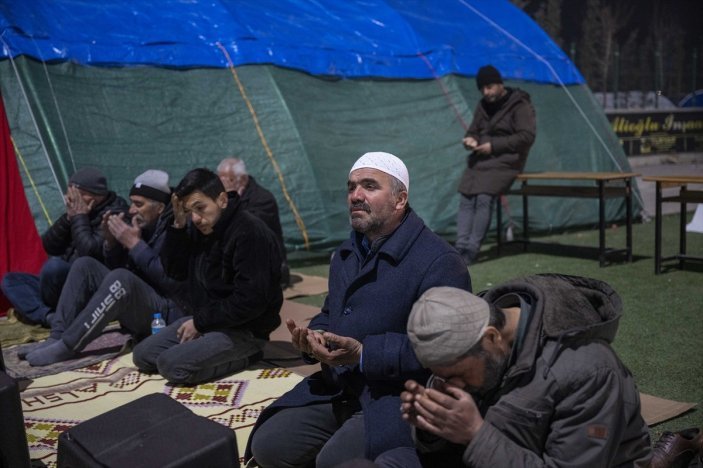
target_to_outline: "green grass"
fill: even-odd
[[[575,251],[567,245],[594,248],[598,245],[598,230],[590,230],[533,238],[543,244],[531,246],[525,254],[518,244],[505,246],[501,257],[496,256],[494,243],[489,240],[484,246],[478,263],[470,268],[474,291],[484,290],[511,278],[532,274],[551,272],[591,277],[609,282],[621,296],[624,304],[624,312],[614,346],[623,361],[633,373],[640,391],[664,398],[703,404],[703,263],[687,262],[683,270],[675,269],[676,262],[666,262],[662,275],[654,275],[654,222],[633,225],[633,253],[635,258],[631,264],[618,259],[604,268],[600,267],[594,250]],[[703,426],[703,408],[697,408],[681,416],[651,427],[652,439],[657,440],[663,431]],[[312,275],[328,276],[328,253],[291,261],[292,270]],[[678,215],[663,217],[663,255],[672,255],[678,251]],[[625,246],[625,228],[613,226],[607,231],[606,246],[620,249]],[[687,253],[703,257],[703,233],[687,233]],[[324,299],[324,295],[304,298],[299,301],[320,307]]]

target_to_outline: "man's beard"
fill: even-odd
[[[484,372],[484,379],[483,384],[479,387],[469,387],[467,390],[471,393],[483,397],[499,387],[508,366],[509,355],[495,355],[490,353],[483,349],[481,349],[479,356],[483,356],[485,365]]]
[[[350,224],[354,230],[363,234],[370,232],[374,232],[378,230],[383,226],[383,222],[371,213],[371,207],[366,203],[361,202],[357,203],[353,203],[350,208]],[[369,216],[361,218],[359,217],[354,217],[354,209],[362,209]]]

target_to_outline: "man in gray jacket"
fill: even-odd
[[[401,396],[403,418],[414,427],[419,452],[425,466],[646,466],[650,457],[650,441],[647,427],[640,414],[639,395],[632,376],[611,347],[622,311],[622,303],[616,292],[605,283],[594,279],[552,274],[545,274],[514,280],[487,291],[482,299],[455,288],[432,288],[415,303],[408,322],[408,335],[419,361],[434,373],[425,386],[409,379]],[[418,466],[417,462],[409,461],[402,466]]]

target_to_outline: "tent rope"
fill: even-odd
[[[216,42],[216,46],[220,49],[227,59],[228,65],[240,93],[246,104],[254,123],[261,142],[276,174],[284,196],[294,216],[297,225],[303,237],[304,244],[306,250],[310,250],[309,236],[305,225],[295,203],[288,192],[281,169],[270,148],[265,137],[255,110],[239,78],[233,62],[228,52],[220,42]]]
[[[43,68],[52,98],[59,120],[61,128],[67,147],[74,173],[77,169],[69,138],[68,137],[64,121],[53,86],[46,63],[41,55],[41,51],[38,45],[34,39],[34,37],[31,37],[32,41],[36,48],[38,55],[43,66]]]
[[[30,172],[22,155],[13,138],[10,137],[12,143],[16,154],[19,160],[34,192],[37,198],[43,213],[45,216],[49,226],[53,225],[50,217],[47,209],[39,192],[35,182]]]
[[[44,152],[50,170],[52,174],[58,191],[62,200],[64,199],[64,195],[56,173],[51,161],[49,154],[41,134],[36,118],[32,109],[24,86],[21,79],[9,46],[0,33],[0,40],[5,48],[6,54],[9,58],[18,82],[19,87],[21,91],[28,109],[29,113],[39,141]]]
[[[547,60],[510,33],[464,0],[459,0],[461,4],[465,6],[490,25],[527,51],[539,61],[543,63],[552,74],[587,124],[598,141],[609,156],[619,172],[623,173],[624,171],[607,145],[601,137],[588,117],[570,92],[557,72]],[[634,196],[637,198],[646,217],[649,217],[646,211],[644,202],[640,195],[637,191],[633,191]]]

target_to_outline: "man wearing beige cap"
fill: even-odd
[[[487,291],[483,298],[452,288],[434,288],[427,291],[414,305],[408,321],[408,335],[419,361],[434,373],[425,386],[409,379],[402,394],[401,414],[416,429],[417,446],[424,466],[645,466],[650,456],[650,441],[647,427],[640,414],[639,394],[630,373],[618,358],[611,346],[622,311],[621,299],[610,286],[598,280],[573,276],[545,274],[514,280]],[[404,456],[403,466],[419,466],[412,454],[396,452],[396,462]]]
[[[410,427],[404,423],[398,410],[405,380],[427,378],[428,374],[412,352],[406,331],[407,319],[413,304],[425,290],[437,286],[449,286],[470,291],[470,282],[467,270],[458,252],[427,228],[408,203],[410,181],[406,165],[394,155],[382,152],[365,153],[354,164],[347,178],[347,200],[352,231],[350,237],[335,252],[330,266],[329,292],[321,311],[306,328],[288,320],[293,344],[310,363],[320,362],[322,370],[307,378],[265,410],[258,419],[249,441],[245,457],[253,457],[260,467],[302,466],[331,467],[355,458],[375,459],[378,454],[397,447],[414,448]]]

